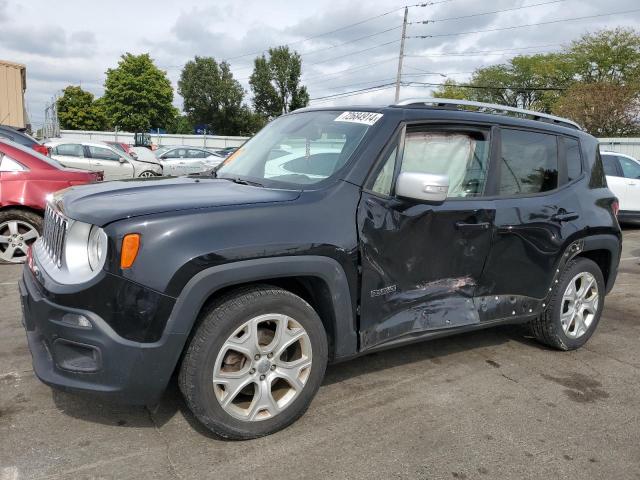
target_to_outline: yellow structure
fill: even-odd
[[[21,64],[0,60],[0,125],[7,125],[19,128],[23,128],[27,126],[27,120],[25,111],[24,94],[26,87],[26,66]]]

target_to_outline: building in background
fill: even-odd
[[[29,121],[25,109],[24,95],[26,88],[26,66],[21,64],[0,60],[0,124],[10,126],[21,129],[25,128],[30,129]]]

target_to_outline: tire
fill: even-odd
[[[590,259],[579,257],[568,263],[565,269],[559,277],[546,310],[541,315],[531,322],[531,330],[536,339],[546,345],[563,351],[574,350],[584,345],[593,334],[599,322],[604,304],[605,287],[603,275],[597,264]],[[594,306],[593,301],[582,300],[578,303],[574,300],[570,300],[571,294],[567,289],[573,281],[573,290],[582,290],[582,282],[587,285],[591,277],[595,282],[596,292],[598,296]],[[572,304],[584,308],[583,315],[571,315]],[[584,318],[581,328],[579,318]]]
[[[142,171],[138,177],[139,178],[147,178],[159,176],[157,174],[151,171]]]
[[[6,239],[6,241],[0,240],[0,264],[12,264],[23,263],[26,259],[26,253],[28,246],[32,244],[42,233],[43,220],[42,216],[28,210],[14,209],[0,210],[0,238]],[[34,230],[37,236],[33,236]]]
[[[326,333],[319,317],[307,302],[290,292],[279,288],[263,285],[243,288],[224,296],[203,311],[182,362],[179,375],[179,385],[188,406],[198,420],[213,433],[221,437],[237,440],[251,439],[271,434],[288,426],[304,414],[321,384],[326,368],[328,352]],[[273,402],[265,409],[258,408],[263,402],[266,387]],[[254,344],[250,335],[255,331],[259,350],[250,350]],[[280,354],[278,353],[290,339],[301,336]],[[236,375],[240,380],[231,379],[229,384],[225,383],[228,375]],[[286,374],[292,379],[291,384],[278,376]],[[241,391],[239,386],[246,381],[251,381]],[[272,349],[275,355],[267,358],[267,353]],[[308,367],[289,367],[309,363]],[[234,350],[237,344],[245,353]],[[275,346],[279,338],[284,339]]]

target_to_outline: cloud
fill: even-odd
[[[197,0],[141,0],[137,2],[116,1],[86,4],[76,0],[67,2],[0,0],[0,57],[27,64],[27,96],[32,111],[43,111],[43,101],[68,84],[79,84],[100,95],[106,69],[115,66],[122,52],[150,53],[159,67],[165,70],[175,86],[183,65],[196,55],[212,56],[218,60],[229,59],[234,75],[247,90],[254,58],[267,48],[290,43],[303,57],[303,77],[313,98],[381,84],[395,78],[404,0],[370,0],[366,2],[345,2],[337,0],[315,0],[311,3],[294,4],[292,0],[248,1],[220,0],[210,5]],[[404,59],[405,79],[427,82],[443,82],[443,76],[426,74],[422,71],[442,73],[463,82],[476,67],[507,61],[512,55],[553,49],[559,46],[492,54],[473,54],[478,51],[493,51],[547,44],[565,44],[587,32],[618,25],[637,26],[638,13],[483,33],[406,39],[405,51],[409,56]],[[480,15],[474,14],[545,2],[550,0],[496,0],[492,2],[454,0],[440,4],[409,9],[409,22],[415,22],[408,26],[407,35],[439,35],[496,28],[638,8],[637,0],[617,0],[608,4],[598,0],[570,0],[518,10]],[[391,89],[338,99],[334,103],[388,103],[394,95]],[[424,87],[402,87],[405,95],[425,95],[429,89]],[[445,54],[448,52],[469,52],[467,56]],[[347,29],[342,26],[362,22]]]

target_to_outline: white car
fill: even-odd
[[[605,151],[601,151],[602,160],[608,185],[611,190],[617,197],[619,201],[619,212],[618,217],[620,221],[631,220],[640,220],[640,162],[631,156],[615,152]]]
[[[104,180],[116,180],[139,177],[153,177],[163,175],[162,165],[158,162],[135,159],[127,154],[101,142],[86,142],[70,140],[57,140],[45,143],[49,150],[51,157],[57,160],[65,166],[78,169],[104,172]]]
[[[173,147],[162,147],[155,152],[156,156],[163,166],[163,169],[166,175],[177,176],[195,173],[200,173],[212,170],[220,164],[226,157],[203,148],[183,146],[175,146]]]

